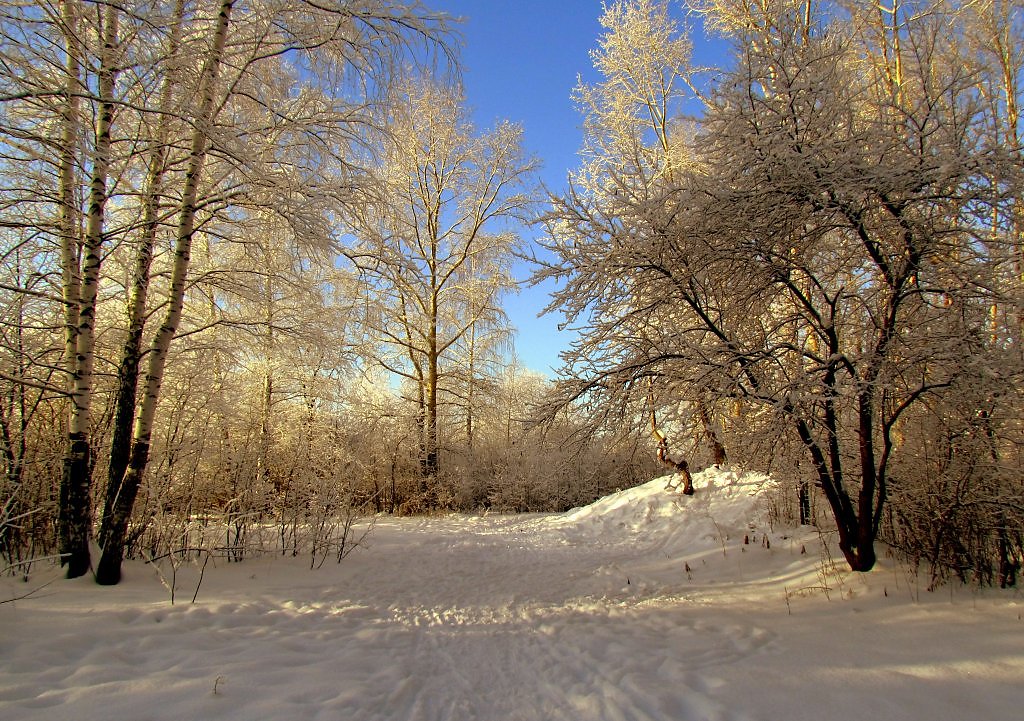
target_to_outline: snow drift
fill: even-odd
[[[764,474],[712,468],[693,475],[696,494],[687,497],[678,491],[681,482],[677,476],[669,475],[605,497],[588,506],[552,518],[547,522],[551,527],[565,530],[574,526],[582,535],[599,537],[608,541],[627,535],[660,539],[664,552],[692,552],[717,548],[732,539],[756,534],[767,525],[767,506],[764,491],[774,485]]]

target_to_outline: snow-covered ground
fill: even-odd
[[[341,563],[310,571],[304,559],[266,558],[208,568],[196,601],[190,604],[199,569],[179,570],[175,605],[151,566],[128,564],[123,585],[102,589],[87,579],[55,581],[29,598],[0,605],[0,719],[95,720],[462,720],[500,721],[667,720],[1007,720],[1024,719],[1024,599],[1019,592],[949,588],[928,594],[922,581],[888,560],[866,577],[845,574],[831,565],[816,534],[769,526],[760,490],[766,478],[712,470],[696,476],[697,496],[686,497],[665,489],[665,478],[606,498],[589,507],[560,515],[379,519],[365,546]],[[29,585],[6,579],[0,585],[0,600],[23,594],[45,581],[37,574]]]

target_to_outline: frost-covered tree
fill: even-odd
[[[29,3],[7,6],[0,20],[4,43],[0,97],[4,112],[4,226],[38,233],[40,255],[33,258],[46,285],[54,288],[50,298],[58,301],[64,327],[63,377],[54,376],[52,389],[68,398],[65,450],[60,484],[59,551],[71,577],[89,571],[89,528],[91,521],[91,470],[97,450],[94,435],[98,323],[102,294],[102,263],[130,220],[124,212],[122,200],[137,130],[135,107],[151,87],[145,75],[153,65],[139,46],[139,38],[145,34],[145,23],[134,6],[91,8],[75,0],[56,3]],[[124,82],[127,74],[138,82]],[[59,293],[53,279],[59,276]]]
[[[697,104],[694,70],[690,66],[691,43],[665,0],[615,3],[608,5],[600,20],[605,31],[591,57],[601,80],[595,84],[579,84],[573,95],[583,115],[585,135],[582,167],[572,175],[569,194],[558,200],[547,219],[555,235],[603,243],[625,231],[632,222],[647,222],[643,216],[660,204],[664,189],[693,168],[695,160],[690,145],[694,124],[685,114],[688,104]],[[634,419],[644,419],[658,443],[658,458],[688,474],[686,462],[669,460],[668,429],[673,416],[683,412],[709,441],[716,463],[724,462],[725,455],[713,409],[703,397],[680,398],[669,389],[671,381],[664,373],[648,373],[632,390],[645,400],[630,407]],[[570,321],[592,323],[611,337],[624,340],[631,336],[652,339],[659,331],[650,300],[619,288],[596,292],[607,294],[609,304],[596,314],[592,294],[578,287],[575,292],[559,294],[552,305],[566,313]],[[566,375],[575,378],[562,384],[570,397],[588,389],[595,358],[589,343],[583,343],[568,353]],[[540,277],[559,277],[563,271],[560,257]],[[619,272],[606,282],[629,284]],[[618,353],[613,345],[606,345],[607,352]]]
[[[407,84],[392,100],[388,126],[392,133],[383,141],[378,182],[373,196],[351,220],[359,244],[352,254],[376,299],[371,309],[373,328],[391,352],[379,360],[389,371],[409,382],[418,412],[420,461],[424,483],[440,470],[442,394],[456,390],[452,383],[462,377],[472,384],[471,372],[459,360],[479,359],[484,328],[502,325],[504,316],[498,300],[512,285],[508,264],[518,241],[509,224],[532,202],[526,187],[534,162],[523,154],[521,128],[506,122],[489,131],[478,134],[468,120],[460,91],[425,78]]]
[[[444,18],[410,2],[309,3],[302,0],[228,0],[214,5],[185,2],[107,6],[64,0],[6,5],[0,19],[3,40],[0,97],[2,103],[4,252],[31,236],[42,254],[33,259],[47,287],[31,290],[55,304],[64,320],[64,350],[60,373],[42,383],[42,391],[67,397],[68,436],[60,503],[60,545],[72,576],[88,572],[93,467],[109,468],[102,525],[99,581],[116,582],[127,527],[159,418],[160,392],[174,337],[197,331],[187,300],[195,279],[190,267],[195,238],[208,241],[259,206],[286,219],[293,242],[331,246],[333,219],[358,181],[351,148],[371,121],[371,107],[385,97],[390,80],[438,50],[444,55]],[[98,441],[108,428],[102,382],[116,371],[118,378],[111,463],[107,465]],[[12,384],[35,382],[26,365],[43,361],[26,350]],[[111,309],[120,288],[129,297],[124,322]],[[109,343],[109,330],[122,334],[118,350]],[[29,289],[15,282],[11,291],[24,296]],[[96,367],[113,356],[116,368]],[[99,341],[105,343],[103,355],[94,352]],[[143,355],[148,366],[139,383]]]
[[[750,22],[726,21],[738,44],[734,67],[705,95],[708,106],[689,145],[690,164],[638,194],[625,182],[611,192],[587,187],[568,194],[548,214],[549,246],[558,258],[542,274],[565,279],[556,297],[583,326],[582,340],[569,358],[578,380],[564,384],[565,400],[592,395],[604,405],[639,406],[656,382],[684,401],[700,399],[730,412],[731,432],[748,434],[746,462],[764,462],[749,451],[773,456],[794,443],[835,518],[841,550],[852,569],[866,571],[875,564],[874,546],[891,492],[911,493],[913,447],[905,437],[917,419],[952,399],[964,377],[1016,385],[1020,367],[1003,344],[1017,345],[1016,332],[992,337],[986,319],[993,304],[1012,302],[1013,288],[1001,282],[1010,261],[1008,235],[992,232],[991,214],[1006,222],[1019,195],[1019,149],[993,142],[976,76],[964,70],[961,47],[943,29],[946,15],[900,13],[900,92],[893,94],[848,23],[828,14],[793,13],[792,4],[765,2]],[[986,404],[971,403],[972,413],[988,413]],[[708,12],[738,4],[707,3]]]
[[[198,106],[191,133],[181,194],[177,204],[174,258],[163,321],[154,336],[147,361],[146,382],[137,412],[127,470],[113,497],[97,579],[101,583],[117,582],[127,521],[148,460],[151,433],[170,344],[180,325],[199,204],[199,190],[208,156],[222,152],[230,159],[234,144],[229,140],[220,144],[212,130],[228,116],[239,125],[250,112],[270,120],[270,140],[255,134],[249,141],[264,153],[253,158],[242,153],[226,178],[247,183],[249,199],[268,195],[268,206],[288,216],[296,229],[310,222],[323,240],[328,236],[324,215],[328,209],[312,210],[311,194],[324,200],[322,167],[334,167],[336,158],[344,158],[354,134],[348,129],[362,118],[359,111],[371,100],[365,90],[375,84],[384,88],[408,44],[433,37],[436,32],[433,17],[420,15],[415,7],[375,3],[334,7],[292,2],[235,8],[235,2],[224,0],[210,31],[210,49],[203,61],[197,86]],[[274,91],[285,77],[276,73],[283,58],[289,58],[320,84],[308,83],[305,91],[276,99]],[[343,94],[347,76],[354,76],[357,96]],[[280,150],[286,144],[299,144],[304,152],[300,155]],[[341,176],[326,182],[345,182]],[[303,194],[308,184],[313,193]]]

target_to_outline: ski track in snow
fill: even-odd
[[[428,538],[447,539],[438,547],[413,543],[418,551],[405,560],[408,570],[401,578],[413,589],[425,590],[413,605],[391,603],[389,625],[408,630],[410,647],[393,670],[398,690],[384,702],[389,707],[410,709],[407,718],[606,719],[737,719],[706,694],[701,669],[749,656],[770,640],[770,634],[752,627],[717,628],[681,611],[665,613],[656,600],[574,594],[584,575],[600,580],[599,570],[615,563],[606,550],[527,542],[521,529],[507,525],[502,534],[469,534],[454,527],[428,531]],[[373,708],[365,716],[351,708],[351,719],[375,718]],[[384,605],[389,598],[366,599],[370,604]],[[637,647],[648,649],[642,656],[634,654]],[[624,549],[622,561],[636,550]]]
[[[190,719],[560,721],[744,721],[805,718],[950,718],[950,696],[962,703],[964,684],[948,682],[963,649],[954,630],[948,647],[937,647],[939,666],[921,665],[910,647],[892,661],[893,672],[882,675],[858,661],[872,649],[828,649],[830,627],[844,639],[862,637],[854,607],[830,606],[819,594],[793,600],[821,630],[808,632],[789,617],[781,584],[813,584],[816,570],[795,540],[775,535],[774,551],[741,542],[743,535],[765,536],[751,492],[733,476],[720,486],[714,509],[707,498],[682,499],[656,483],[606,499],[590,508],[558,515],[380,519],[367,544],[341,563],[310,572],[296,560],[256,559],[209,569],[196,604],[189,604],[197,577],[195,568],[181,568],[177,603],[172,606],[148,567],[129,563],[126,583],[114,589],[96,587],[88,579],[57,581],[34,598],[0,606],[0,719],[156,721]],[[977,718],[998,719],[1024,681],[1023,626],[1010,624],[1018,636],[975,667],[995,679],[983,692],[991,707]],[[901,677],[911,690],[865,704],[858,690]],[[894,699],[910,697],[922,716],[893,715]],[[852,653],[856,671],[869,675],[850,684],[840,664]],[[998,628],[982,638],[990,646],[1006,635]],[[822,702],[833,697],[841,704],[822,716]],[[864,642],[869,646],[886,637],[882,630]],[[838,676],[825,675],[831,661]]]

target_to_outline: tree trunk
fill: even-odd
[[[262,386],[260,410],[260,436],[257,463],[257,476],[261,492],[270,486],[273,479],[270,470],[270,460],[272,441],[272,412],[274,393],[274,383],[273,360],[275,345],[274,327],[275,321],[275,310],[272,262],[269,252],[264,252],[264,260],[266,273],[264,283],[264,320],[265,325],[264,346],[264,355],[265,369]],[[307,433],[307,445],[310,438]]]
[[[818,481],[824,492],[836,521],[839,538],[839,547],[852,571],[866,572],[872,568],[876,560],[873,543],[873,536],[867,543],[862,531],[865,522],[868,528],[872,528],[872,518],[859,519],[847,494],[841,483],[840,477],[831,472],[824,453],[814,439],[807,421],[797,415],[792,405],[786,404],[785,411],[794,421],[800,438],[809,453],[818,476]]]
[[[428,445],[427,440],[427,419],[426,384],[421,365],[416,358],[414,353],[410,348],[410,357],[414,371],[417,391],[416,406],[416,421],[418,460],[420,468],[420,493],[426,493],[427,489],[426,479],[428,475],[426,458]]]
[[[62,122],[59,175],[60,219],[63,312],[65,329],[63,365],[67,373],[67,384],[69,395],[73,393],[78,369],[77,354],[81,276],[80,259],[80,211],[76,198],[76,151],[78,144],[78,126],[80,69],[76,0],[64,0],[60,6],[65,35],[66,64],[65,92]],[[83,562],[80,550],[84,544],[75,537],[81,534],[83,526],[81,500],[73,495],[70,479],[75,477],[70,469],[62,472],[59,493],[58,543],[62,564],[71,561],[77,547],[79,557],[74,560],[74,575],[80,575],[85,572],[81,567],[88,568],[87,539],[85,543],[86,555]],[[69,444],[64,462],[70,461],[72,449]]]
[[[144,192],[142,232],[137,251],[133,275],[132,290],[128,305],[128,329],[119,367],[104,509],[98,540],[101,547],[105,546],[109,528],[109,521],[129,460],[139,372],[142,356],[142,339],[145,326],[146,310],[152,260],[159,223],[160,203],[167,166],[167,142],[169,134],[169,112],[176,75],[173,71],[180,45],[181,23],[184,12],[184,0],[177,0],[168,53],[171,63],[161,89],[158,124],[149,150],[147,178]]]
[[[66,35],[66,65],[65,96],[63,100],[62,127],[60,143],[59,187],[58,191],[61,203],[59,221],[61,246],[62,288],[64,307],[65,339],[64,363],[68,376],[69,388],[73,383],[76,367],[78,316],[78,307],[80,296],[80,210],[75,197],[76,185],[76,149],[78,145],[78,128],[80,69],[78,41],[77,0],[64,0],[61,4],[62,21]]]
[[[200,104],[195,121],[180,208],[174,258],[166,316],[151,345],[144,392],[134,430],[128,467],[113,505],[106,542],[97,570],[97,582],[106,585],[117,584],[120,579],[126,531],[138,490],[148,462],[152,431],[169,347],[180,323],[194,231],[198,189],[209,145],[206,129],[212,121],[214,113],[215,87],[224,52],[234,0],[224,0],[220,7],[211,50],[203,69],[199,94]]]
[[[683,494],[688,495],[693,495],[694,489],[687,461],[683,458],[677,461],[670,459],[668,441],[666,435],[659,429],[656,415],[654,397],[654,383],[653,378],[648,378],[649,383],[647,399],[649,408],[651,433],[657,442],[657,457],[660,462],[683,476]]]
[[[10,387],[10,398],[0,399],[0,452],[3,456],[5,468],[4,472],[10,492],[4,489],[3,501],[11,498],[22,481],[22,462],[25,457],[25,385],[21,383],[13,383]],[[17,340],[17,369],[16,378],[25,378],[25,295],[17,298],[17,323],[14,328]],[[11,431],[11,422],[18,409],[21,426],[19,435],[20,443],[19,453],[15,451],[14,435]],[[22,285],[22,253],[18,250],[14,250],[14,258],[18,285]],[[6,538],[5,528],[0,527],[0,538]]]
[[[713,458],[713,464],[721,469],[727,462],[727,455],[726,450],[720,439],[713,419],[710,411],[706,403],[702,402],[698,402],[697,407],[698,415],[700,419],[705,437],[710,446]]]
[[[799,482],[798,491],[799,513],[799,519],[800,525],[815,525],[812,523],[810,493],[810,483],[803,480]]]
[[[467,449],[472,454],[474,443],[474,419],[476,352],[476,325],[475,321],[469,331],[469,353],[467,369],[466,410],[465,426]]]
[[[438,345],[439,304],[435,278],[435,288],[432,294],[429,307],[430,311],[426,359],[427,363],[425,385],[425,437],[426,445],[424,473],[427,478],[432,478],[439,473],[438,406],[439,364],[440,353]],[[434,255],[431,259],[432,273],[436,275],[436,241],[431,248]]]
[[[858,499],[858,542],[859,560],[862,567],[856,570],[868,571],[873,567],[876,559],[874,550],[875,528],[876,491],[879,480],[876,468],[873,437],[874,415],[873,393],[866,389],[859,396],[859,426],[858,430],[861,467],[861,487]]]
[[[2,452],[7,467],[5,475],[11,489],[18,489],[22,482],[24,467],[28,444],[27,438],[29,415],[26,393],[26,386],[22,383],[13,383],[10,388],[10,397],[0,404],[0,434],[2,434]],[[19,379],[25,378],[27,369],[25,339],[25,294],[19,294],[17,300],[17,320],[15,326],[16,372],[15,377]],[[15,249],[14,253],[17,284],[26,287],[30,286],[30,281],[24,278],[21,249]],[[11,431],[13,426],[17,434]]]
[[[1016,586],[1017,574],[1021,565],[1012,555],[1006,516],[1001,511],[998,518],[997,540],[998,566],[998,579],[1000,588],[1007,588]]]
[[[78,325],[75,347],[75,364],[68,428],[67,445],[63,463],[60,491],[60,550],[62,562],[67,565],[67,578],[74,578],[85,574],[91,566],[89,547],[91,524],[91,460],[90,433],[96,314],[103,240],[114,109],[113,93],[116,76],[114,61],[118,30],[118,11],[112,6],[107,6],[102,30],[103,42],[98,82],[100,103],[91,180],[78,313]]]
[[[657,426],[656,416],[653,409],[653,398],[650,396],[651,408],[651,428],[652,434],[657,441],[657,457],[660,462],[683,477],[683,495],[694,495],[694,489],[687,461],[685,459],[673,460],[669,455],[669,447],[667,437]]]
[[[683,476],[683,488],[682,493],[685,495],[694,495],[694,490],[692,476],[689,470],[687,461],[684,458],[677,461],[670,458],[669,454],[667,438],[659,432],[654,432],[658,440],[658,445],[657,458],[664,465],[672,469]]]
[[[438,407],[438,359],[435,353],[428,360],[428,364],[425,393],[425,409],[426,417],[425,440],[426,440],[424,473],[429,478],[436,476],[439,471]]]

